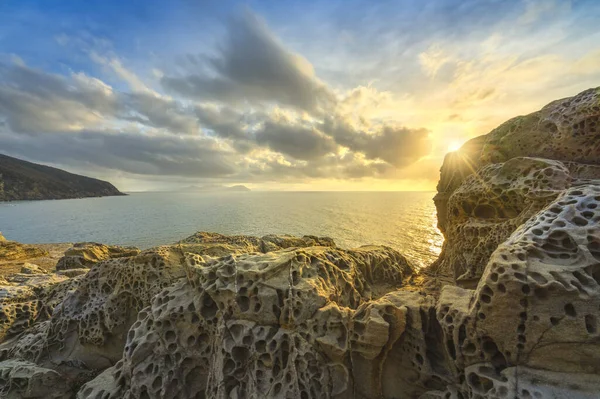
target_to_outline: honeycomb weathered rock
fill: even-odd
[[[600,313],[600,186],[589,185],[568,189],[552,203],[516,230],[492,255],[476,290],[472,291],[456,287],[445,287],[438,303],[437,317],[444,331],[447,349],[452,356],[458,391],[462,391],[463,397],[502,398],[514,397],[514,389],[507,382],[518,380],[519,389],[525,389],[529,394],[519,391],[516,397],[588,397],[600,387],[600,335],[598,320]],[[566,381],[585,381],[582,385],[554,386],[562,378]],[[521,379],[521,369],[526,370],[533,380]]]
[[[596,177],[600,180],[600,166],[585,165],[535,158],[514,158],[503,163],[489,165],[482,168],[475,174],[466,178],[462,185],[453,192],[446,205],[446,219],[448,225],[445,232],[446,238],[441,256],[429,270],[439,273],[452,275],[459,285],[472,288],[476,285],[491,254],[497,246],[509,237],[512,232],[554,199],[564,190],[570,187],[590,183],[590,177]]]
[[[128,257],[138,255],[140,252],[139,248],[131,247],[111,246],[98,243],[83,242],[75,244],[65,252],[63,257],[59,259],[56,265],[56,270],[62,270],[88,268],[101,261],[114,258]]]
[[[142,310],[129,332],[123,358],[100,383],[93,381],[81,388],[80,397],[101,397],[110,391],[110,398],[217,397],[345,397],[356,390],[364,390],[369,394],[382,391],[381,381],[372,387],[373,377],[381,380],[386,369],[383,364],[388,358],[382,351],[385,346],[389,353],[406,329],[406,301],[402,297],[412,296],[411,303],[419,303],[421,296],[416,293],[385,294],[400,286],[414,270],[400,254],[385,247],[369,247],[346,251],[323,247],[311,247],[304,249],[282,250],[265,254],[251,254],[206,260],[194,254],[186,254],[191,278],[182,280],[157,295],[150,306]],[[360,372],[354,375],[353,364],[361,364]],[[369,382],[369,386],[355,383],[356,379]],[[412,358],[425,357],[416,350]],[[416,321],[422,315],[416,307]],[[424,373],[423,380],[430,379],[429,373]]]
[[[574,185],[600,179],[600,88],[587,90],[573,97],[555,101],[535,113],[511,119],[488,134],[470,140],[460,150],[447,155],[442,166],[435,201],[438,217],[438,225],[446,239],[441,255],[434,265],[432,271],[456,277],[461,285],[472,287],[476,283],[492,251],[514,231],[524,221],[535,214],[537,208],[544,206],[556,197],[560,191]],[[533,166],[533,171],[524,163],[522,170],[514,169],[520,157],[542,157],[548,165]],[[532,197],[524,189],[534,190],[546,197]],[[544,194],[539,184],[548,186],[549,191]],[[464,212],[455,213],[465,202]],[[557,169],[551,165],[557,162]]]

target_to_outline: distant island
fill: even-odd
[[[61,199],[126,195],[108,182],[97,179],[70,173],[60,169],[29,162],[8,156],[0,154],[0,201],[33,200]]]
[[[182,188],[181,191],[196,191],[211,192],[216,191],[220,192],[224,191],[237,192],[247,192],[252,190],[244,185],[239,185],[227,186],[215,184],[209,184],[207,185],[198,186],[194,185],[188,186]]]

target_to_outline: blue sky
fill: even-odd
[[[470,138],[487,132],[510,117],[534,111],[554,99],[574,95],[586,88],[600,86],[600,2],[559,0],[311,1],[146,1],[5,1],[0,4],[0,147],[3,153],[110,180],[124,190],[170,188],[199,182],[242,183],[256,188],[307,189],[433,189],[444,154]]]

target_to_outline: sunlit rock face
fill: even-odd
[[[420,308],[432,309],[432,301],[416,293],[396,291],[413,272],[413,268],[403,256],[390,248],[368,247],[347,251],[324,247],[310,247],[303,249],[287,249],[261,254],[250,254],[209,260],[189,253],[186,257],[187,277],[157,295],[150,306],[142,310],[128,334],[123,359],[99,381],[92,381],[81,389],[79,397],[103,397],[103,392],[110,392],[109,398],[215,397],[281,398],[353,397],[358,391],[369,397],[379,397],[384,390],[392,391],[396,380],[384,378],[404,366],[425,385],[434,373],[426,360],[426,354],[415,345],[425,339],[419,331],[431,321],[429,312],[420,313]],[[410,365],[420,358],[424,372],[420,373]],[[415,390],[411,384],[399,384],[401,389]],[[407,331],[412,331],[413,337],[406,337]]]
[[[487,135],[478,137],[465,144],[459,151],[447,155],[441,170],[441,175],[435,200],[438,216],[438,224],[446,239],[441,255],[430,270],[434,272],[453,276],[459,285],[472,288],[477,282],[490,255],[516,228],[555,198],[564,189],[600,179],[600,89],[589,89],[573,97],[553,102],[537,112],[510,120]]]
[[[139,254],[140,250],[134,247],[125,247],[105,245],[98,243],[83,242],[77,243],[72,247],[65,251],[64,256],[60,258],[56,266],[56,270],[64,270],[88,268],[101,261],[114,258],[130,257]]]
[[[445,287],[437,305],[437,318],[444,332],[447,350],[453,360],[449,365],[456,372],[455,383],[442,392],[427,394],[425,398],[596,398],[600,382],[600,185],[587,185],[568,190],[515,231],[491,256],[476,290],[468,290],[451,286]]]

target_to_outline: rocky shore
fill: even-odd
[[[571,98],[555,101],[536,113],[510,120],[487,135],[476,138],[445,158],[435,199],[439,225],[446,239],[440,258],[426,270],[418,271],[399,251],[378,245],[342,250],[329,238],[306,236],[229,236],[200,232],[177,243],[141,251],[135,248],[83,243],[52,249],[0,240],[0,259],[11,266],[0,281],[0,393],[8,398],[141,398],[417,398],[428,399],[505,398],[598,398],[600,380],[600,89],[590,89]],[[42,268],[35,260],[49,259]]]

